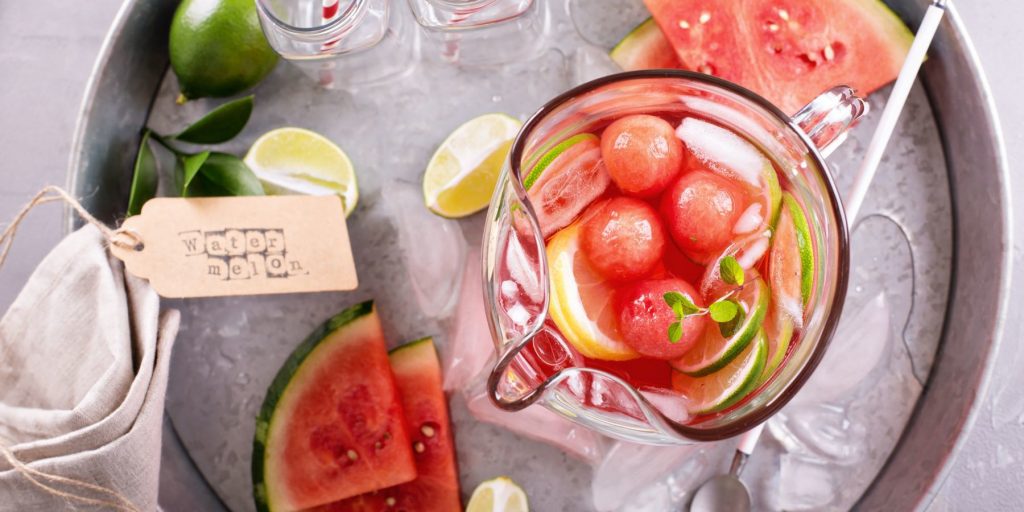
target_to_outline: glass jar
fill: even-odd
[[[293,63],[326,88],[347,88],[379,82],[400,77],[412,70],[419,56],[419,43],[415,28],[404,9],[394,9],[390,0],[256,0],[260,23],[269,43],[283,58]]]
[[[677,70],[652,70],[624,73],[597,79],[564,93],[546,104],[524,125],[512,147],[490,207],[484,241],[485,297],[498,358],[487,383],[491,399],[501,408],[514,412],[537,402],[571,420],[618,439],[655,444],[673,444],[718,440],[736,435],[766,420],[788,402],[813,372],[835,331],[846,292],[849,269],[848,231],[840,199],[823,156],[837,145],[853,122],[865,113],[868,105],[845,86],[826,92],[791,119],[768,101],[738,85],[707,75]],[[815,262],[810,306],[799,339],[794,342],[778,370],[745,399],[721,412],[700,416],[690,415],[680,397],[641,388],[589,363],[575,352],[550,321],[548,264],[544,240],[534,208],[523,185],[524,172],[554,146],[578,133],[592,133],[620,117],[633,114],[696,116],[737,133],[772,159],[788,190],[806,210]]]

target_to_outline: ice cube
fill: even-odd
[[[769,163],[762,153],[747,141],[729,130],[696,118],[685,118],[677,129],[676,134],[701,161],[713,169],[730,177],[745,181],[755,187],[759,187],[761,174]]]
[[[448,315],[455,303],[466,260],[467,244],[458,223],[431,213],[423,204],[421,192],[414,184],[395,180],[385,185],[382,200],[394,221],[397,232],[397,248],[400,252],[416,299],[423,313],[429,318],[440,318]]]
[[[761,226],[764,221],[764,216],[762,213],[762,203],[756,202],[748,207],[744,212],[734,226],[733,234],[744,234],[749,233]]]
[[[830,504],[838,493],[837,484],[828,466],[819,461],[805,459],[799,456],[786,454],[781,457],[781,477],[779,481],[779,508],[788,511],[811,510],[821,510]]]
[[[878,364],[889,345],[890,337],[890,328],[889,307],[884,294],[878,294],[860,310],[842,317],[839,328],[818,368],[804,387],[793,399],[793,403],[800,404],[833,402],[848,395],[861,381],[865,379]]]

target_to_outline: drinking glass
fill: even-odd
[[[529,9],[534,0],[408,0],[409,5],[419,24],[428,29],[451,30],[460,30],[476,28],[500,23],[517,18]]]
[[[412,23],[404,9],[393,9],[390,0],[255,0],[262,29],[269,43],[283,58],[294,63],[323,86],[329,88],[341,88],[373,83],[402,76],[412,70],[418,57],[419,43]]]
[[[849,268],[848,230],[841,203],[823,156],[842,140],[850,126],[867,111],[867,104],[845,86],[825,92],[792,119],[756,93],[712,76],[677,70],[649,70],[612,75],[586,83],[551,100],[525,124],[514,142],[490,206],[484,241],[484,284],[491,331],[498,357],[488,381],[489,396],[499,407],[514,412],[537,402],[571,420],[618,439],[654,444],[675,444],[717,440],[737,435],[768,419],[794,396],[820,361],[836,328],[847,287]],[[594,133],[619,117],[634,114],[700,117],[742,136],[773,160],[790,193],[805,206],[815,261],[810,307],[803,330],[774,376],[736,405],[721,412],[700,416],[689,415],[684,399],[676,393],[635,385],[621,376],[591,366],[565,341],[548,317],[549,295],[545,243],[532,205],[522,184],[523,172],[557,144],[578,133]]]

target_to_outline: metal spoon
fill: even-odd
[[[741,438],[730,467],[729,473],[713,477],[698,488],[690,504],[690,512],[749,512],[751,508],[751,498],[748,490],[739,478],[746,462],[755,447],[764,427],[764,423],[745,433]]]

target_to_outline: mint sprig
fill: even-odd
[[[680,292],[673,291],[664,294],[664,300],[672,309],[676,316],[676,321],[670,324],[667,332],[669,341],[676,344],[682,339],[684,332],[683,323],[687,317],[707,315],[716,323],[723,337],[731,337],[743,323],[746,315],[744,310],[740,303],[729,298],[740,288],[736,288],[706,308],[698,307],[690,297]],[[742,268],[739,273],[742,277]]]

